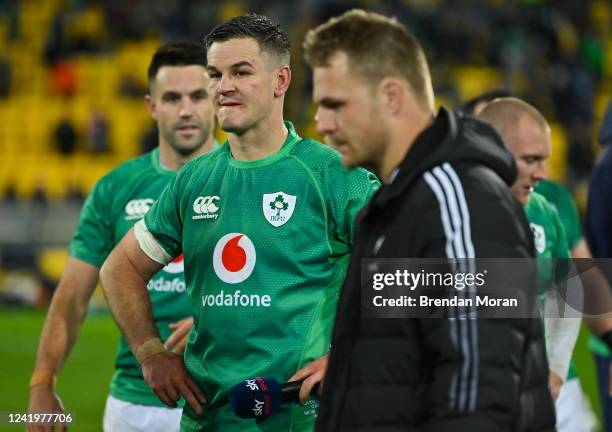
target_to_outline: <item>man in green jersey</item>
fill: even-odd
[[[536,191],[545,197],[558,214],[565,230],[567,241],[573,257],[585,262],[588,266],[589,270],[580,273],[582,282],[585,287],[585,312],[584,321],[592,332],[589,342],[589,346],[598,359],[612,356],[612,318],[603,314],[611,310],[610,305],[609,286],[602,272],[596,267],[592,266],[592,256],[586,241],[582,235],[578,211],[573,198],[568,190],[559,183],[548,180],[543,180],[536,186]],[[572,396],[584,400],[573,362],[572,361],[565,387],[572,386],[578,389],[573,392],[566,392],[568,398]],[[603,395],[608,395],[609,380],[598,377],[600,393],[602,399],[602,412],[606,400]],[[569,406],[567,412],[562,412],[562,416],[573,416],[574,407],[581,404],[574,403]],[[612,424],[604,414],[604,429],[608,430]],[[598,360],[598,375],[601,370]],[[588,413],[592,413],[588,407]],[[606,390],[602,393],[601,388]]]
[[[187,431],[313,430],[317,405],[312,399],[304,405],[284,405],[280,411],[261,422],[236,418],[225,400],[230,388],[240,381],[254,376],[271,377],[281,382],[290,378],[297,370],[314,361],[307,387],[320,379],[329,345],[340,286],[343,282],[352,244],[355,215],[379,184],[373,175],[362,169],[346,170],[338,152],[320,143],[299,136],[291,123],[283,121],[283,103],[291,78],[288,37],[267,18],[258,14],[236,17],[215,28],[206,38],[207,67],[211,80],[210,90],[220,127],[229,133],[227,145],[185,166],[143,220],[130,230],[106,261],[101,272],[105,292],[114,315],[143,368],[145,378],[162,401],[172,406],[182,394],[187,402],[180,427]],[[164,351],[151,318],[145,285],[148,278],[182,251],[185,258],[187,288],[194,315],[194,330],[190,335],[183,360]]]
[[[534,240],[539,260],[538,282],[543,300],[544,324],[550,371],[549,378],[549,386],[555,402],[557,414],[557,431],[590,430],[593,424],[592,417],[588,411],[583,410],[583,397],[574,370],[571,366],[571,357],[579,329],[579,315],[573,314],[571,318],[551,318],[551,308],[558,309],[557,300],[549,288],[568,273],[571,254],[567,241],[565,230],[558,214],[545,198],[533,190],[538,183],[546,178],[545,162],[551,154],[550,129],[544,117],[532,106],[516,98],[507,97],[496,99],[484,107],[478,116],[495,126],[515,156],[518,170],[517,179],[512,188],[514,195],[524,206],[534,236]],[[565,296],[574,296],[577,292],[569,292]]]
[[[189,160],[211,150],[213,142],[214,117],[208,91],[208,79],[205,68],[205,50],[197,44],[181,43],[162,46],[154,55],[148,70],[149,94],[146,98],[147,106],[159,129],[159,147],[149,153],[120,165],[99,181],[85,203],[77,229],[70,245],[70,257],[52,301],[42,333],[34,373],[31,380],[29,410],[33,412],[49,412],[63,410],[62,405],[54,389],[55,379],[77,338],[80,327],[86,315],[88,303],[97,284],[99,269],[114,246],[137,221],[141,220],[179,169]],[[104,418],[104,430],[109,431],[167,431],[178,430],[181,409],[171,409],[162,404],[144,381],[139,365],[122,337],[116,360],[116,371],[112,380]],[[192,314],[186,294],[182,257],[176,253],[177,258],[154,274],[149,283],[146,295],[151,299],[156,327],[164,341],[171,335],[171,324]],[[42,430],[42,427],[29,426],[29,430]],[[186,321],[183,326],[188,328],[190,323]]]

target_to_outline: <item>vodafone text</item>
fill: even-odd
[[[223,289],[217,294],[202,295],[202,306],[209,307],[270,307],[272,302],[270,296],[266,294],[261,296],[256,294],[242,294],[240,290],[237,290],[232,293],[225,293]]]
[[[179,278],[173,278],[172,280],[168,280],[163,277],[152,279],[148,282],[147,287],[149,291],[164,292],[174,292],[183,293],[186,289],[186,285],[184,281]]]

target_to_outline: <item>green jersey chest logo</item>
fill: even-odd
[[[125,220],[135,220],[143,218],[149,210],[153,204],[155,200],[148,198],[144,199],[136,199],[129,201],[126,205],[124,209],[125,213],[126,213]]]
[[[275,227],[279,227],[288,222],[294,213],[297,196],[289,195],[281,191],[269,194],[263,194],[262,203],[264,216],[269,223]]]
[[[205,219],[209,219],[216,220],[218,217],[219,206],[216,204],[221,198],[215,195],[216,196],[201,196],[196,199],[193,204],[193,210],[194,214],[192,217],[193,220]]]
[[[546,236],[544,228],[540,225],[532,223],[530,223],[530,227],[534,238],[534,242],[537,252],[541,254],[545,251],[546,243]]]

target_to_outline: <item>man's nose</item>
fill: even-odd
[[[318,133],[323,136],[331,134],[335,132],[336,128],[336,123],[333,114],[327,109],[319,107],[315,115],[316,128]]]

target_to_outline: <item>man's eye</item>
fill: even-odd
[[[323,107],[327,109],[334,110],[339,110],[344,104],[343,102],[335,101],[331,102],[329,102],[322,104]]]

